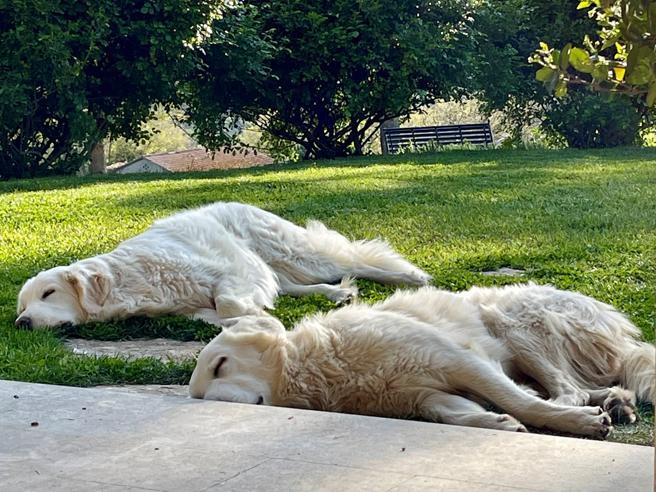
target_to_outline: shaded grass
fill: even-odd
[[[113,249],[120,241],[144,230],[154,219],[182,209],[220,200],[242,201],[257,205],[300,224],[313,217],[354,238],[386,237],[402,253],[434,276],[434,285],[455,291],[477,285],[496,285],[520,281],[509,277],[486,277],[480,272],[506,266],[527,270],[527,279],[589,294],[622,310],[641,328],[646,339],[653,341],[656,311],[656,151],[649,149],[621,149],[601,151],[463,151],[355,159],[200,174],[121,176],[114,175],[95,178],[58,178],[0,183],[0,378],[60,384],[85,385],[132,383],[183,383],[189,379],[191,364],[74,356],[62,346],[58,332],[25,333],[13,329],[16,295],[23,282],[40,270]],[[77,327],[71,335],[109,340],[143,337],[209,340],[217,331],[203,323],[172,317],[155,320],[139,319]],[[299,299],[279,298],[275,312],[288,327],[304,315],[334,306],[318,295]],[[365,301],[381,300],[394,290],[368,281],[357,281]],[[646,425],[654,419],[644,412]]]

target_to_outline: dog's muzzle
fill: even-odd
[[[33,324],[31,318],[26,316],[21,316],[16,319],[15,324],[16,328],[22,329],[31,330],[33,326]]]

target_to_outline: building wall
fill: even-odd
[[[120,174],[139,173],[158,173],[169,172],[169,171],[158,165],[146,159],[140,159],[132,163],[115,171],[115,172]]]

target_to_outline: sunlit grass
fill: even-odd
[[[60,178],[0,183],[0,378],[77,385],[120,383],[185,383],[192,368],[189,364],[82,357],[70,354],[52,332],[18,332],[13,328],[16,295],[23,282],[40,270],[113,249],[121,241],[143,230],[155,219],[181,209],[220,200],[246,201],[299,223],[315,218],[353,238],[386,237],[398,250],[434,276],[434,285],[452,290],[521,281],[517,278],[484,276],[480,272],[505,266],[526,270],[525,279],[580,291],[612,304],[630,316],[649,340],[653,340],[656,316],[656,152],[652,149],[621,149],[609,151],[463,151],[381,158],[377,157],[211,173],[168,176],[107,176],[99,178]],[[183,339],[209,339],[216,331],[199,322],[192,323],[180,317],[90,325],[76,330],[77,336],[108,339],[162,336]],[[298,299],[280,298],[275,312],[288,326],[306,313],[332,308],[332,303],[318,296]],[[393,289],[365,281],[358,282],[364,301],[385,298]]]

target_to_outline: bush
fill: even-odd
[[[198,64],[197,47],[208,34],[203,30],[217,8],[213,0],[156,0],[119,2],[108,0],[12,0],[0,3],[0,178],[25,177],[57,173],[74,173],[88,157],[92,147],[110,133],[116,137],[122,136],[135,140],[145,137],[141,124],[152,116],[154,103],[176,104],[180,80],[190,79]]]
[[[560,138],[564,139],[569,147],[580,148],[609,147],[631,145],[637,142],[639,138],[642,117],[640,112],[628,97],[621,95],[614,95],[594,93],[584,90],[571,91],[566,98],[554,101],[552,107],[546,111],[543,126],[552,140],[556,141]]]
[[[278,147],[281,140],[295,144],[303,149],[303,158],[329,158],[363,154],[382,123],[387,120],[404,116],[439,98],[449,98],[470,83],[470,57],[472,50],[469,4],[462,0],[436,2],[421,0],[331,1],[313,0],[273,1],[250,0],[242,2],[248,14],[230,12],[215,24],[218,31],[230,31],[230,23],[252,26],[259,39],[271,39],[274,48],[265,53],[261,63],[266,73],[241,72],[239,77],[228,81],[221,70],[234,58],[243,57],[244,42],[207,46],[207,67],[194,103],[189,113],[197,131],[198,142],[211,145],[217,115],[227,106],[245,120],[255,124],[268,135],[269,143]],[[262,58],[263,49],[251,49],[248,56]]]

